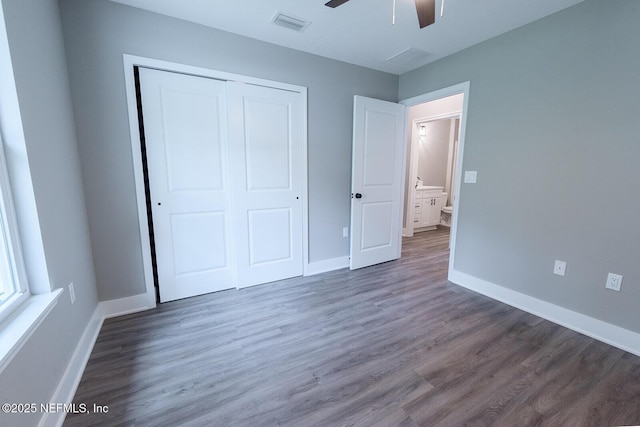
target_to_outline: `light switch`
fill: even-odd
[[[477,171],[465,171],[464,179],[464,183],[476,183],[477,181]]]
[[[564,261],[557,260],[555,261],[554,270],[554,274],[561,276],[565,276],[566,266],[566,262]]]

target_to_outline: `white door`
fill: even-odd
[[[356,269],[399,258],[401,253],[402,233],[403,184],[405,107],[399,104],[363,97],[356,96],[354,100],[354,114],[352,174],[351,233],[351,246],[350,269]]]
[[[303,275],[303,209],[302,178],[303,164],[303,143],[305,139],[303,97],[301,93],[240,83],[229,83],[228,89],[229,111],[229,132],[231,156],[231,165],[234,172],[233,187],[237,273],[239,288],[296,276]]]
[[[145,134],[158,278],[161,302],[173,300],[234,287],[235,275],[231,245],[232,218],[227,163],[225,82],[174,73],[140,68],[140,78]]]

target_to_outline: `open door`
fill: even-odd
[[[351,247],[350,267],[352,270],[400,258],[402,239],[402,220],[405,153],[404,149],[405,105],[358,96],[354,97],[353,153],[352,158]]]

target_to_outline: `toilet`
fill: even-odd
[[[446,206],[441,209],[441,218],[440,225],[441,225],[449,227],[451,226],[451,222],[453,210],[453,206]]]

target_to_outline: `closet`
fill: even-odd
[[[148,182],[148,202],[160,297],[163,302],[235,287],[239,288],[301,275],[303,271],[303,145],[305,141],[304,97],[298,92],[139,67],[139,106],[142,118],[143,154],[146,158]]]

